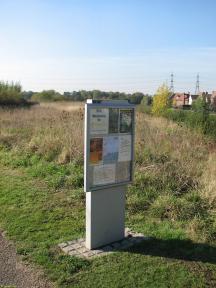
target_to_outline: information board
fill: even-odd
[[[135,106],[125,101],[116,100],[114,101],[101,101],[87,100],[85,107],[85,186],[85,192],[100,189],[105,186],[107,187],[129,183],[132,181],[133,175],[134,142],[134,132]]]

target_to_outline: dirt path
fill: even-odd
[[[8,285],[12,285],[12,287],[21,288],[50,288],[54,286],[47,280],[45,278],[41,272],[23,264],[17,257],[16,252],[14,245],[10,242],[6,240],[2,233],[0,231],[0,287]]]

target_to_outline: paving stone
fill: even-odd
[[[76,241],[79,243],[84,243],[85,241],[85,239],[83,238],[81,238]]]
[[[76,250],[72,250],[68,252],[68,255],[73,256],[77,256],[79,254]]]
[[[89,250],[85,247],[80,247],[82,248],[78,248],[77,251],[82,254],[83,253],[90,251],[91,250]]]
[[[86,257],[92,257],[94,255],[90,250],[87,252],[83,253],[83,256]]]
[[[147,240],[151,239],[150,237],[146,237],[141,233],[137,233],[132,231],[128,228],[126,228],[125,231],[125,235],[126,237],[120,241],[115,242],[109,245],[107,245],[98,249],[90,250],[86,248],[85,244],[85,240],[84,238],[76,239],[78,240],[69,241],[66,243],[62,243],[58,245],[62,250],[63,251],[69,255],[78,257],[91,258],[101,256],[108,255],[114,252],[116,252],[116,250],[124,250],[129,248],[145,240]]]
[[[133,237],[142,237],[145,236],[141,233],[134,233]]]
[[[74,241],[70,241],[66,242],[69,244],[67,245],[72,245],[78,242],[76,241],[78,240],[72,240]]]
[[[62,243],[58,244],[58,247],[62,249],[63,248],[67,246],[69,244],[65,243]]]
[[[66,253],[67,253],[72,250],[74,250],[74,247],[72,246],[67,246],[61,249]]]
[[[83,246],[79,243],[74,243],[76,244],[73,244],[74,249],[77,249],[82,247]]]
[[[96,255],[103,253],[103,250],[98,249],[96,250],[91,250],[95,253],[93,254]]]
[[[129,228],[125,228],[125,237],[127,237],[130,233],[131,235],[131,230]]]

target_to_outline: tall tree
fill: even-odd
[[[163,85],[159,87],[154,97],[153,96],[153,100],[152,113],[155,115],[163,115],[163,114],[167,109],[167,108],[171,107],[171,102],[170,100],[171,92],[168,87],[167,85],[163,84]]]

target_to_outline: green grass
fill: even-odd
[[[140,253],[132,250],[129,252],[119,253],[108,258],[95,260],[89,269],[83,273],[77,274],[74,278],[74,287],[122,287],[196,287],[205,287],[202,277],[195,278],[193,274],[182,264],[175,261],[169,261],[162,259],[159,257],[154,257],[140,254]]]
[[[17,251],[26,260],[42,267],[49,278],[58,284],[58,287],[197,287],[216,287],[216,233],[215,202],[206,196],[202,180],[204,171],[214,177],[214,159],[212,151],[214,144],[184,128],[165,120],[146,117],[141,113],[137,115],[137,129],[135,175],[134,184],[128,188],[126,207],[126,226],[133,230],[148,235],[150,239],[132,249],[89,261],[67,256],[61,253],[57,247],[58,243],[83,237],[85,232],[85,195],[83,191],[83,175],[81,133],[77,142],[65,149],[65,141],[80,131],[81,115],[76,120],[77,132],[67,123],[74,123],[72,116],[61,114],[53,123],[53,112],[45,118],[47,111],[34,115],[32,111],[24,115],[18,110],[14,116],[6,113],[2,120],[3,131],[0,138],[0,227],[7,231],[8,237],[16,243]],[[20,122],[15,120],[24,117]],[[54,129],[58,124],[59,130]],[[63,142],[59,141],[64,135]],[[28,126],[25,119],[29,119]]]
[[[208,212],[208,204],[194,191],[189,178],[186,187],[181,183],[176,187],[176,177],[172,167],[164,172],[163,178],[159,178],[157,173],[139,172],[135,173],[135,181],[127,193],[127,203],[126,226],[153,238],[129,250],[89,261],[63,255],[57,248],[57,244],[65,241],[83,237],[85,230],[85,196],[83,192],[82,166],[77,163],[58,165],[35,156],[14,153],[1,148],[0,157],[0,227],[7,231],[7,236],[16,243],[17,251],[26,260],[41,266],[50,279],[58,283],[59,287],[216,287],[216,249],[214,245],[215,229],[215,220]],[[187,228],[191,225],[196,231],[197,238],[202,239],[203,232],[210,241],[206,244],[190,242]],[[170,159],[155,158],[151,161],[160,161],[165,162]],[[179,192],[173,195],[173,191]]]
[[[43,266],[52,279],[61,283],[65,279],[69,279],[72,272],[75,272],[90,264],[86,261],[66,256],[60,254],[57,248],[57,244],[67,240],[78,238],[84,234],[84,203],[83,196],[80,189],[69,191],[53,191],[44,183],[33,179],[22,171],[6,170],[1,167],[0,188],[0,219],[1,227],[6,230],[9,237],[14,240],[17,246],[17,252],[25,257],[23,258],[31,261]]]
[[[210,137],[215,140],[216,138],[216,118],[215,114],[206,114],[203,112],[197,112],[189,110],[173,109],[168,109],[164,114],[164,116],[180,124],[184,123],[186,126],[194,129]]]

